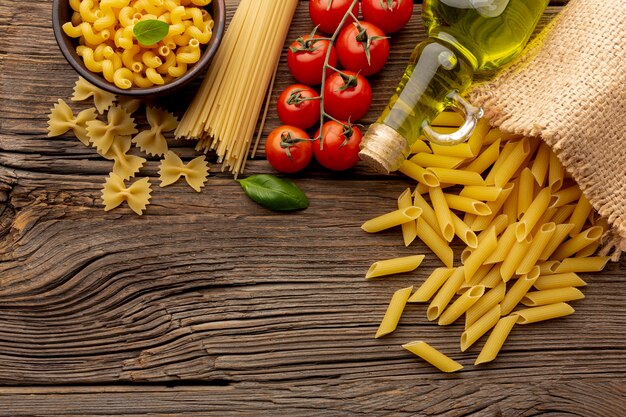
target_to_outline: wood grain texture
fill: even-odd
[[[312,200],[310,209],[292,214],[273,214],[250,202],[230,176],[213,163],[208,185],[199,195],[182,183],[161,190],[156,180],[159,160],[151,159],[140,175],[152,177],[153,199],[144,217],[136,217],[127,207],[104,213],[99,191],[112,165],[72,137],[46,138],[47,113],[58,98],[69,98],[76,76],[57,50],[50,26],[50,1],[3,0],[0,4],[0,384],[0,415],[269,415],[493,415],[516,416],[549,415],[624,416],[626,373],[626,260],[610,265],[603,273],[585,274],[587,299],[575,303],[576,314],[557,321],[524,327],[513,332],[497,361],[482,367],[471,366],[482,343],[461,354],[459,350],[460,324],[442,328],[425,321],[425,305],[409,306],[396,333],[377,341],[373,337],[392,293],[400,287],[419,284],[439,262],[422,243],[404,249],[398,231],[366,236],[358,227],[363,221],[394,206],[397,195],[411,183],[398,176],[379,176],[362,166],[343,174],[330,173],[315,166],[294,178]],[[365,123],[372,122],[395,87],[412,46],[425,36],[417,12],[406,31],[392,39],[392,53],[386,71],[372,78],[375,100]],[[400,344],[422,338],[467,366],[459,375],[444,375],[403,350]],[[429,254],[417,272],[366,282],[363,276],[372,261],[417,253]],[[159,103],[181,115],[195,86]],[[311,29],[303,1],[293,22],[289,40]],[[271,104],[283,88],[292,83],[283,58]],[[170,141],[170,147],[187,159],[196,155],[191,143]],[[248,173],[272,172],[261,154],[248,165]],[[272,110],[265,133],[280,123]],[[541,23],[545,24],[559,9],[552,6]],[[228,0],[230,17],[237,2]],[[159,384],[183,384],[170,389]]]

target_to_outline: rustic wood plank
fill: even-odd
[[[273,413],[280,415],[315,416],[359,415],[368,416],[520,416],[622,416],[625,406],[626,386],[618,381],[605,380],[595,381],[550,381],[487,383],[479,385],[469,384],[462,380],[452,379],[425,382],[409,377],[394,376],[385,378],[371,378],[368,384],[347,378],[314,380],[315,384],[276,383],[261,387],[241,384],[209,387],[205,386],[157,387],[118,386],[114,387],[66,387],[3,389],[0,395],[1,414],[15,417],[41,415],[52,416],[90,416],[111,415],[128,417],[139,416],[169,416],[192,415],[215,416],[258,416]]]
[[[104,214],[99,190],[112,165],[70,136],[46,139],[47,112],[57,98],[70,96],[76,76],[58,52],[49,26],[50,2],[5,0],[0,5],[0,383],[11,385],[0,387],[0,414],[11,415],[149,415],[256,415],[280,412],[284,415],[538,415],[619,415],[624,408],[626,376],[626,315],[625,258],[598,274],[585,274],[587,299],[575,303],[576,315],[515,330],[497,361],[482,367],[471,366],[480,346],[459,354],[460,324],[444,329],[426,322],[424,305],[409,307],[397,332],[379,341],[372,337],[394,289],[420,283],[439,262],[430,254],[418,272],[367,282],[362,277],[373,260],[430,251],[420,243],[404,249],[396,230],[366,237],[357,226],[374,214],[386,211],[409,182],[397,176],[378,176],[362,166],[339,175],[313,167],[295,178],[312,200],[307,211],[285,215],[268,212],[250,202],[228,174],[215,172],[201,195],[181,184],[161,190],[153,179],[154,199],[145,217],[137,218],[126,207]],[[417,11],[407,30],[392,40],[392,54],[386,71],[372,79],[375,101],[365,123],[373,122],[403,71],[407,54],[424,34]],[[443,375],[404,351],[399,345],[418,338],[428,341],[468,366],[460,375]],[[114,384],[194,382],[199,385],[170,388],[147,385],[87,387],[74,386],[29,388],[25,385]],[[302,2],[288,39],[311,28]],[[194,87],[163,103],[180,115]],[[283,58],[272,103],[282,88],[292,83]],[[249,165],[249,173],[273,172],[261,155]],[[169,142],[185,159],[196,155],[189,143]],[[141,175],[156,176],[158,161],[151,159]],[[545,24],[560,8],[551,7],[541,23]],[[271,115],[265,133],[280,123]],[[229,0],[229,16],[236,1]]]

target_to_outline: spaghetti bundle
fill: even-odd
[[[235,176],[242,171],[249,152],[257,121],[269,86],[272,80],[287,35],[291,20],[298,4],[298,0],[268,1],[242,0],[226,32],[225,36],[197,94],[182,119],[175,133],[177,138],[198,139],[196,149],[205,152],[214,150],[218,157],[218,162],[223,164],[223,170],[228,168]]]

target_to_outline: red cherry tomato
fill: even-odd
[[[343,28],[337,40],[336,45],[338,57],[341,64],[346,69],[360,73],[365,76],[371,75],[381,70],[387,61],[389,54],[389,43],[385,36],[384,32],[374,25],[368,22],[361,21],[350,24]],[[369,50],[369,60],[368,57],[367,50]]]
[[[345,126],[335,121],[327,121],[322,128],[322,140],[323,146],[321,149],[319,139],[314,142],[313,147],[313,151],[316,159],[323,167],[336,171],[342,171],[351,168],[357,164],[358,160],[359,147],[362,137],[362,133],[358,127],[354,126]],[[319,136],[319,129],[316,135]]]
[[[372,99],[372,90],[369,83],[366,78],[359,74],[351,71],[343,71],[343,73],[334,72],[326,81],[324,91],[324,107],[326,112],[336,119],[343,120],[356,121],[364,117],[370,107]]]
[[[292,43],[288,49],[287,58],[288,66],[293,76],[301,83],[308,85],[319,85],[321,82],[325,59],[329,47],[331,48],[328,65],[335,67],[337,63],[337,57],[335,47],[331,45],[328,40],[315,40],[322,37],[316,34],[312,39],[310,35],[304,35]],[[327,76],[333,71],[327,68]]]
[[[353,0],[309,0],[309,12],[312,22],[322,31],[331,34],[335,32],[349,8]],[[353,14],[358,17],[359,11],[359,7],[358,3],[352,9]],[[348,22],[353,19],[348,18]],[[331,4],[329,8],[329,3]]]
[[[389,34],[397,32],[404,28],[412,16],[413,8],[413,2],[410,0],[362,0],[362,11],[364,20],[372,23],[379,27],[384,33]]]
[[[280,95],[277,102],[277,110],[279,117],[284,124],[294,126],[302,129],[306,129],[310,128],[320,120],[320,105],[319,94],[312,88],[302,84],[293,84],[285,89]]]
[[[297,138],[302,139],[309,139],[308,134],[300,128],[284,125],[273,130],[269,135],[265,144],[265,149],[266,157],[270,164],[278,171],[285,173],[294,173],[302,170],[308,165],[312,157],[313,145],[311,141],[302,141],[296,143],[292,146],[282,148],[281,143]]]

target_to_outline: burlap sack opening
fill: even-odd
[[[613,251],[613,259],[618,261],[621,251],[626,251],[626,0],[572,0],[562,11],[527,47],[521,56],[500,72],[492,81],[476,85],[469,93],[470,101],[484,108],[486,116],[494,126],[511,133],[540,137],[552,148],[599,214],[607,218],[612,228],[603,241],[604,254]]]

